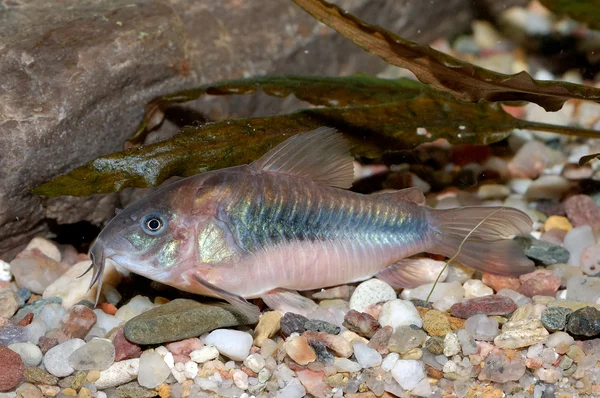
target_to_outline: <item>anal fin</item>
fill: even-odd
[[[445,265],[445,262],[435,260],[428,258],[418,258],[414,259],[408,258],[399,261],[378,272],[375,277],[387,283],[391,286],[397,288],[414,288],[424,284],[430,283],[435,281]],[[448,271],[443,272],[447,274]]]
[[[330,322],[335,322],[333,315],[310,299],[301,295],[295,291],[283,289],[275,289],[261,295],[261,297],[266,305],[272,309],[284,313],[289,312],[305,316],[310,319],[315,319],[324,320]]]

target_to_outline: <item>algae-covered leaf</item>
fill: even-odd
[[[516,119],[504,112],[499,104],[487,103],[475,104],[456,100],[433,90],[422,92],[413,98],[375,105],[306,109],[287,115],[259,118],[249,118],[220,121],[199,126],[185,126],[181,133],[170,140],[101,157],[36,188],[33,193],[51,197],[66,195],[80,196],[118,191],[126,187],[144,187],[157,186],[171,176],[189,176],[201,172],[248,163],[260,157],[274,146],[294,134],[323,126],[335,127],[346,135],[352,146],[353,154],[374,158],[379,156],[386,150],[411,149],[419,144],[443,138],[454,144],[489,144],[505,138],[513,128],[524,128],[595,137],[599,136],[596,132],[569,127],[548,125]]]
[[[595,159],[600,159],[600,153],[594,153],[596,154],[591,154],[583,156],[579,159],[579,166],[582,166],[591,161]]]
[[[292,0],[314,17],[367,51],[379,56],[388,63],[411,70],[421,82],[450,93],[458,99],[471,102],[485,101],[527,101],[536,103],[548,111],[555,111],[560,109],[567,99],[584,99],[600,102],[600,89],[571,83],[555,81],[537,81],[525,72],[509,75],[494,72],[465,62],[433,49],[402,38],[378,26],[368,24],[341,9],[337,6],[322,0]]]
[[[586,23],[591,28],[596,30],[600,29],[600,0],[539,0],[543,5],[557,15],[566,15],[579,22]]]
[[[404,79],[387,80],[364,75],[343,77],[293,76],[278,76],[260,77],[232,80],[208,84],[192,89],[177,92],[158,97],[147,104],[144,118],[133,135],[128,140],[126,147],[133,147],[141,145],[146,134],[163,121],[164,111],[171,106],[191,101],[206,95],[232,95],[253,94],[260,90],[269,95],[279,97],[285,97],[293,94],[298,98],[314,105],[340,107],[362,105],[372,105],[414,98],[424,91],[432,91],[430,87],[414,80]]]

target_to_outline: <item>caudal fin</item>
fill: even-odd
[[[464,265],[484,272],[502,275],[516,275],[534,271],[534,263],[523,254],[521,247],[511,239],[516,235],[528,234],[532,228],[532,221],[526,214],[519,210],[507,207],[466,207],[446,210],[431,210],[432,244],[428,251],[452,258],[456,255],[455,260]]]

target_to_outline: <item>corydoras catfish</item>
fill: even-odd
[[[294,291],[315,289],[360,281],[376,276],[398,287],[409,287],[428,282],[429,277],[418,261],[407,258],[422,251],[451,257],[457,253],[456,260],[464,265],[489,273],[512,275],[533,271],[533,263],[525,257],[512,236],[530,232],[532,222],[526,214],[514,208],[468,207],[445,210],[435,210],[424,205],[425,200],[420,190],[413,188],[387,193],[365,195],[341,189],[351,187],[353,180],[353,160],[345,139],[331,128],[321,128],[291,137],[251,164],[207,172],[177,181],[160,189],[126,208],[114,217],[100,234],[89,252],[96,271],[91,283],[101,279],[105,260],[109,259],[130,271],[185,291],[224,299],[248,311],[257,311],[246,299],[261,297],[271,308],[298,311],[308,301]]]

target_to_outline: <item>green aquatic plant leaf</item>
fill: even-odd
[[[598,30],[600,29],[600,0],[539,0],[543,5],[557,15],[566,15],[574,20],[587,24],[590,28]]]
[[[460,60],[431,48],[402,38],[379,26],[366,23],[335,5],[322,0],[292,0],[311,15],[367,51],[379,56],[388,63],[411,70],[420,81],[440,90],[450,93],[458,99],[469,102],[490,101],[527,101],[536,103],[548,111],[558,111],[566,100],[574,99],[590,100],[600,102],[600,89],[561,81],[543,81],[535,80],[526,72],[508,75],[491,71]]]
[[[80,196],[118,191],[126,187],[156,187],[171,176],[190,176],[201,172],[248,163],[260,157],[271,148],[294,134],[323,126],[332,126],[344,133],[351,143],[353,154],[373,158],[380,156],[385,150],[411,149],[420,144],[442,138],[454,144],[489,144],[503,139],[515,128],[539,130],[575,135],[597,137],[597,132],[576,128],[535,123],[517,119],[505,112],[499,104],[485,102],[476,104],[457,100],[446,94],[441,94],[435,90],[423,90],[417,94],[382,104],[313,108],[279,116],[225,120],[197,126],[187,126],[177,135],[169,140],[100,157],[62,176],[58,177],[34,189],[35,194],[51,197],[65,195]]]
[[[232,80],[208,84],[192,89],[177,92],[158,97],[147,104],[145,114],[135,133],[130,137],[126,144],[127,148],[141,145],[146,135],[163,121],[165,110],[173,106],[195,100],[206,95],[234,95],[253,94],[260,91],[272,96],[283,98],[291,95],[317,106],[340,107],[363,105],[373,105],[414,98],[423,92],[432,90],[429,86],[410,79],[401,79],[387,80],[365,75],[358,75],[346,77],[290,76],[278,76],[260,77]]]

